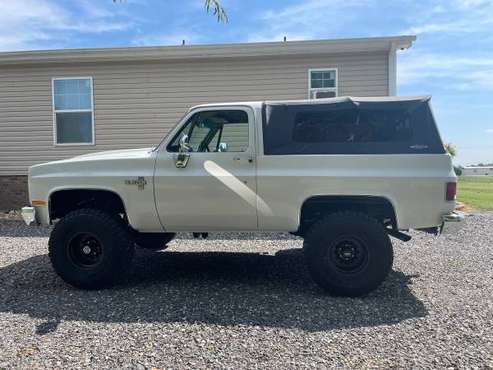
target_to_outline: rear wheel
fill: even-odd
[[[392,245],[384,227],[376,220],[363,214],[348,212],[343,212],[329,215],[311,227],[306,236],[304,246],[306,259],[309,271],[314,281],[330,294],[344,296],[360,296],[368,293],[377,288],[390,272],[393,261],[393,254]]]
[[[53,266],[58,275],[65,281],[74,286],[87,289],[95,289],[110,286],[122,279],[129,270],[134,252],[133,242],[124,224],[107,213],[93,209],[81,209],[69,213],[56,224],[49,239],[49,255]]]
[[[138,246],[142,248],[156,251],[165,249],[169,246],[166,245],[175,238],[176,234],[174,233],[139,233],[135,238],[135,242]]]

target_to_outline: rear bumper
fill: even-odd
[[[442,215],[442,224],[440,228],[440,234],[452,234],[456,232],[465,225],[465,213],[455,211],[448,214]]]

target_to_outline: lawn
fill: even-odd
[[[469,176],[471,177],[459,177],[458,189],[458,193],[457,195],[458,201],[462,202],[476,209],[492,211],[493,209],[493,177]]]

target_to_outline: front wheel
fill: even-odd
[[[110,286],[121,280],[129,270],[134,252],[134,248],[132,240],[125,225],[114,217],[102,211],[93,209],[81,209],[69,213],[56,224],[50,236],[49,243],[49,256],[56,272],[63,280],[76,287],[87,289],[96,289]]]
[[[393,259],[393,251],[391,242],[383,226],[376,220],[363,214],[350,212],[343,212],[329,215],[311,227],[307,234],[304,244],[305,254],[308,268],[313,279],[316,283],[329,293],[334,295],[355,297],[367,294],[378,287],[387,276],[392,267]]]

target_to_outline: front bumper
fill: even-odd
[[[448,214],[442,216],[442,224],[440,228],[440,234],[452,234],[456,232],[465,225],[465,213],[455,211]]]
[[[28,225],[36,221],[36,211],[34,207],[23,207],[21,210],[21,215],[25,223]]]

